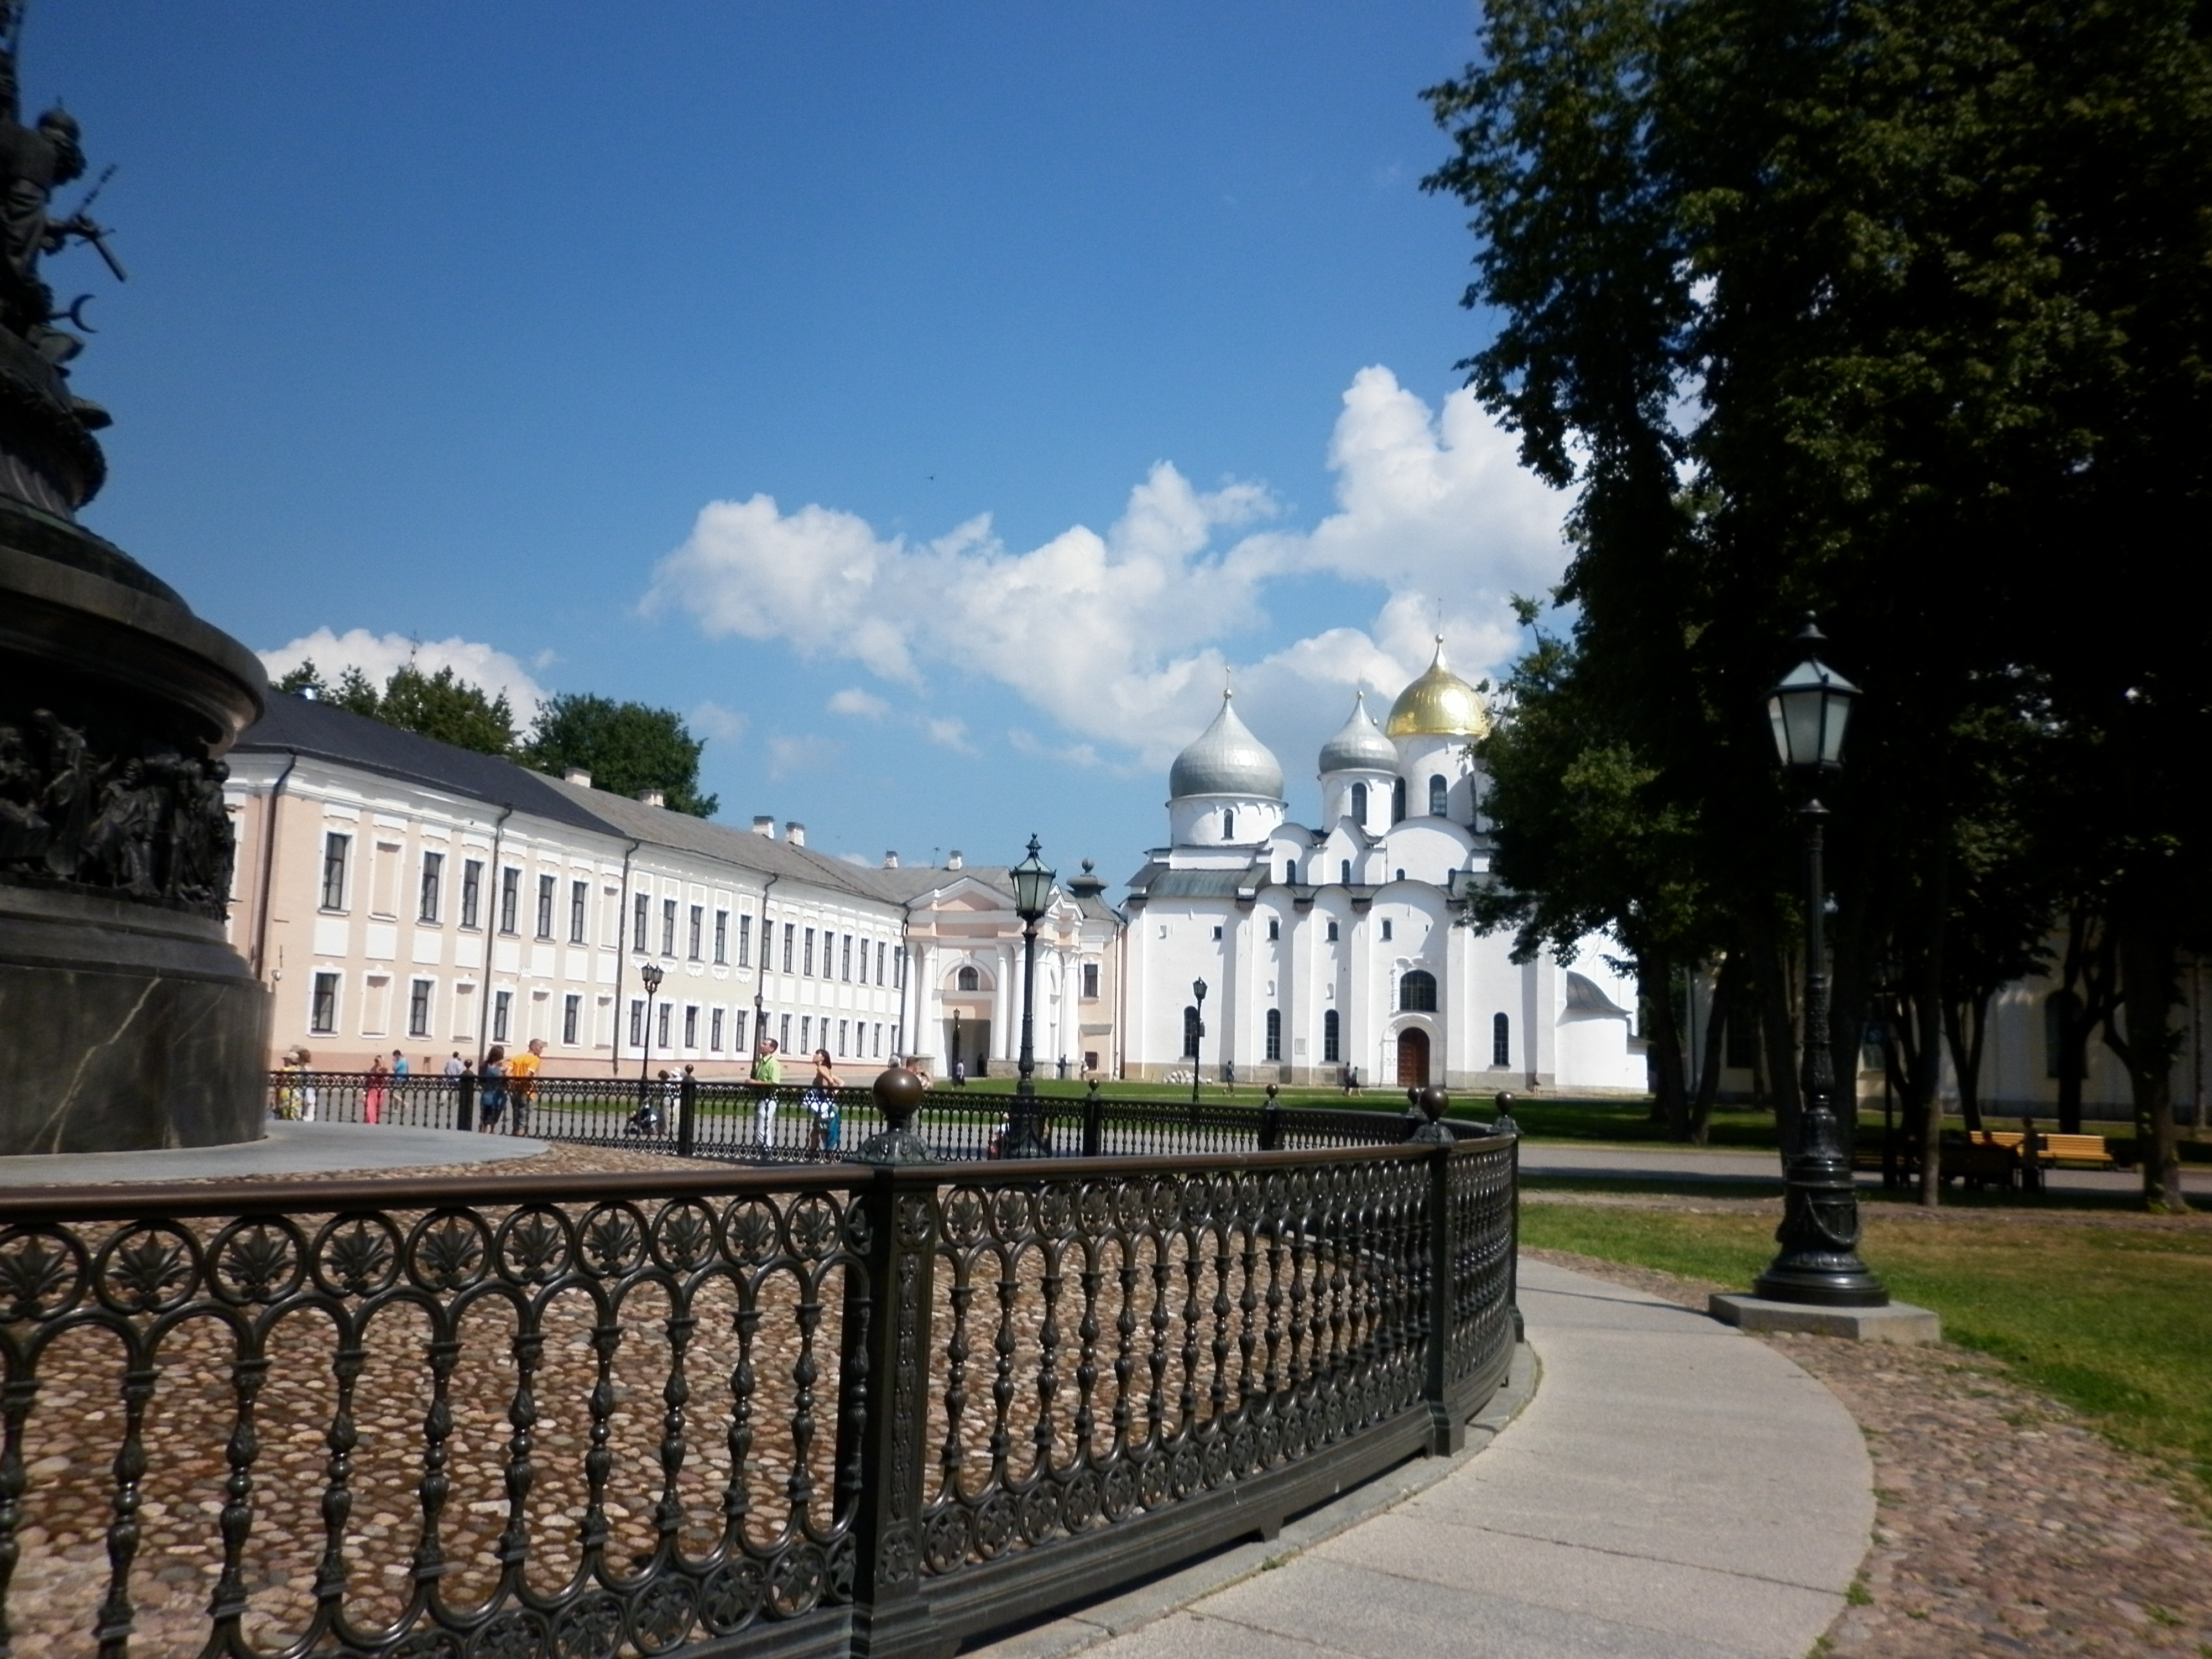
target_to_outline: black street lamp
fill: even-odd
[[[642,1124],[653,1116],[648,1073],[657,994],[665,977],[664,970],[656,963],[648,962],[641,968],[641,978],[647,993],[644,1012],[644,1039],[641,1051],[639,1121]]]
[[[1048,907],[1055,873],[1040,861],[1041,842],[1034,834],[1030,839],[1025,859],[1008,872],[1014,891],[1016,913],[1024,922],[1024,979],[1018,1082],[1004,1155],[1010,1158],[1038,1158],[1050,1156],[1042,1135],[1034,1083],[1033,1018],[1035,951],[1038,923]]]
[[[1840,1307],[1887,1305],[1890,1295],[1859,1258],[1860,1217],[1850,1152],[1844,1145],[1833,1103],[1835,1083],[1830,1033],[1830,985],[1825,940],[1824,831],[1827,811],[1814,792],[1821,776],[1839,771],[1845,726],[1858,690],[1818,659],[1815,651],[1825,639],[1809,617],[1796,638],[1804,657],[1771,690],[1766,704],[1781,763],[1802,782],[1806,799],[1801,811],[1807,868],[1805,1012],[1802,1079],[1803,1103],[1798,1146],[1784,1159],[1786,1208],[1776,1237],[1781,1249],[1754,1285],[1754,1294],[1771,1300]]]
[[[1208,988],[1206,981],[1201,978],[1194,981],[1192,987],[1195,1006],[1195,1016],[1191,1042],[1191,1057],[1193,1061],[1192,1102],[1194,1107],[1200,1102],[1200,1059],[1204,1030],[1203,1008]]]

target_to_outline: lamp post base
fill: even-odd
[[[1780,1252],[1755,1282],[1754,1295],[1771,1301],[1828,1307],[1879,1307],[1889,1302],[1889,1294],[1857,1255],[1860,1226],[1855,1182],[1848,1159],[1820,1145],[1832,1139],[1832,1119],[1813,1124],[1815,1148],[1792,1158],[1785,1167],[1784,1216],[1776,1233]]]
[[[1829,1307],[1779,1301],[1736,1293],[1723,1293],[1710,1297],[1709,1312],[1713,1318],[1747,1331],[1815,1334],[1862,1341],[1881,1341],[1905,1346],[1935,1344],[1942,1340],[1940,1317],[1934,1311],[1906,1304],[1885,1301],[1881,1305]]]

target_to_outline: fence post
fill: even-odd
[[[1279,1085],[1272,1082],[1266,1086],[1267,1099],[1261,1109],[1258,1140],[1258,1151],[1279,1151],[1283,1146],[1285,1123],[1283,1109],[1278,1097]]]
[[[678,1156],[690,1158],[695,1154],[697,1086],[696,1076],[687,1068],[681,1075],[678,1091]]]
[[[1427,1363],[1424,1392],[1430,1415],[1429,1455],[1449,1455],[1462,1449],[1467,1430],[1451,1404],[1449,1363],[1455,1313],[1455,1218],[1451,1190],[1453,1147],[1438,1142],[1429,1148],[1429,1290]]]
[[[1098,1082],[1095,1079],[1090,1082],[1083,1107],[1082,1125],[1082,1155],[1088,1158],[1103,1156],[1103,1112]]]
[[[477,1127],[477,1077],[471,1072],[464,1072],[456,1079],[456,1128],[463,1132],[473,1132]]]
[[[931,1332],[938,1216],[933,1155],[907,1127],[921,1100],[922,1085],[914,1074],[896,1066],[878,1078],[873,1092],[889,1127],[860,1148],[860,1159],[877,1165],[868,1185],[855,1195],[866,1217],[867,1299],[871,1311],[862,1374],[851,1384],[866,1389],[859,1499],[854,1519],[854,1659],[918,1659],[950,1648],[921,1592],[923,1543],[921,1507],[931,1399]]]

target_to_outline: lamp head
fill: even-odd
[[[641,969],[641,975],[649,996],[656,994],[665,976],[664,971],[658,964],[648,963]]]
[[[1048,907],[1055,872],[1042,865],[1040,859],[1041,842],[1034,834],[1030,839],[1024,860],[1008,872],[1015,896],[1016,913],[1026,922],[1033,923],[1042,916]]]
[[[1821,661],[1815,653],[1825,639],[1808,612],[1806,623],[1795,638],[1803,654],[1798,663],[1768,693],[1767,710],[1780,762],[1789,770],[1809,774],[1838,771],[1844,734],[1853,701],[1860,690]]]
[[[1206,995],[1208,988],[1206,981],[1201,978],[1193,981],[1193,991],[1195,1000],[1202,1004]]]

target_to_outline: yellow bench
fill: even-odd
[[[2035,1132],[2037,1163],[2041,1164],[2075,1163],[2091,1164],[2099,1167],[2112,1167],[2115,1162],[2109,1151],[2106,1136],[2096,1134]],[[2018,1152],[2024,1139],[2023,1132],[1994,1131],[1973,1138],[1984,1143],[2004,1146]]]

